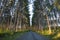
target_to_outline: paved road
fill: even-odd
[[[28,32],[24,34],[15,40],[49,40],[49,38],[47,38],[44,36],[38,34],[34,32],[30,31],[31,32]]]

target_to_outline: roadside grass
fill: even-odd
[[[28,32],[28,30],[23,30],[25,31],[16,31],[18,32],[13,31],[3,32],[0,33],[0,37],[1,39],[0,40],[14,40],[19,37],[21,36],[19,35],[22,35],[26,32]]]
[[[42,31],[39,30],[37,31],[36,32],[49,38],[52,40],[60,40],[60,28],[59,28],[56,30],[52,29],[50,34],[49,32],[50,31],[46,29]]]

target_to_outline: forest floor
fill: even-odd
[[[38,30],[36,32],[41,35],[43,35],[49,38],[51,39],[49,40],[60,40],[60,28],[56,29],[51,29],[51,33],[50,34],[49,30],[46,29],[42,31]]]
[[[28,32],[28,30],[24,31],[13,32],[1,33],[0,34],[0,40],[14,40],[19,37],[21,36],[19,35],[22,35],[26,32]]]

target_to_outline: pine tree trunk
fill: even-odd
[[[46,14],[47,24],[47,25],[49,29],[49,33],[51,34],[51,28],[48,17]]]

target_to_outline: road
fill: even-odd
[[[50,39],[44,36],[38,34],[34,32],[30,31],[31,32],[27,32],[15,40],[50,40]]]

